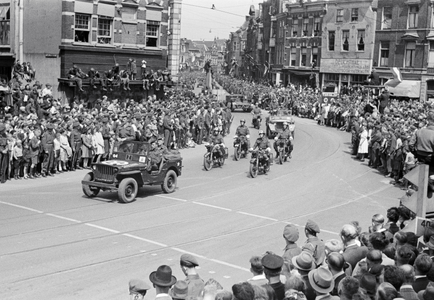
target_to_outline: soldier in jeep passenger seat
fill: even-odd
[[[158,167],[161,162],[163,152],[157,147],[157,143],[156,139],[152,139],[151,141],[150,139],[150,149],[148,153],[148,159],[149,163],[147,169],[150,173],[153,170],[158,170]]]

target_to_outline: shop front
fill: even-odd
[[[371,60],[363,59],[321,59],[320,73],[324,76],[322,76],[322,86],[331,85],[337,86],[339,92],[344,87],[351,87],[355,85],[363,85],[365,81],[371,72],[372,62]]]

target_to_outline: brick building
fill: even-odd
[[[378,0],[378,6],[376,27],[375,46],[373,64],[383,83],[393,76],[389,67],[398,67],[401,71],[404,80],[413,80],[420,81],[420,99],[434,98],[434,34],[433,1],[427,0]]]
[[[284,84],[292,83],[297,84],[309,84],[313,86],[318,86],[320,81],[319,74],[319,67],[321,62],[322,30],[322,21],[326,11],[328,1],[322,0],[302,3],[299,1],[290,1],[286,6],[287,11],[286,16],[286,20],[282,19],[279,28],[279,35],[284,36],[284,51],[283,55],[279,55],[283,68]]]
[[[339,89],[343,86],[349,86],[364,83],[371,71],[373,59],[374,51],[375,31],[376,17],[375,7],[372,7],[373,0],[336,0],[327,4],[327,11],[323,18],[322,33],[322,39],[320,70],[322,77],[322,86],[327,85],[336,85]]]
[[[116,63],[120,64],[120,68],[124,70],[129,58],[135,58],[140,71],[141,60],[146,60],[150,69],[164,69],[168,66],[177,71],[179,66],[179,27],[181,0],[55,0],[40,0],[36,1],[22,0],[23,12],[23,19],[17,22],[21,22],[23,44],[22,48],[21,61],[30,61],[36,70],[37,79],[43,82],[50,82],[54,86],[54,90],[58,90],[58,78],[64,78],[72,65],[76,64],[86,72],[92,67],[101,72],[107,71]],[[21,56],[15,42],[10,48],[13,59],[8,61],[10,65]],[[175,57],[168,57],[168,47],[172,48],[176,53]],[[10,32],[10,36],[17,36],[16,25]],[[5,65],[6,59],[0,58],[0,65]],[[9,6],[14,7],[16,1],[10,1]],[[67,88],[59,87],[63,91]]]

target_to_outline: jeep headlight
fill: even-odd
[[[95,166],[94,164],[92,167],[93,170],[96,170],[97,168],[96,164]]]

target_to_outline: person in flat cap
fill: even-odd
[[[320,233],[320,229],[317,223],[309,219],[308,219],[306,224],[305,227],[305,234],[307,238],[307,240],[305,244],[311,244],[311,245],[313,249],[313,256],[315,259],[316,265],[319,266],[324,262],[325,256],[325,246],[324,242],[317,237],[317,234]]]
[[[264,268],[265,275],[269,282],[269,286],[275,291],[276,296],[276,300],[283,300],[285,296],[285,285],[280,281],[280,276],[284,262],[283,258],[273,253],[269,252],[263,256],[261,261]]]
[[[143,280],[137,279],[133,279],[129,281],[129,288],[130,300],[142,300],[146,294],[147,290],[151,289],[150,288]]]
[[[172,275],[172,270],[169,266],[165,265],[160,265],[158,269],[150,274],[149,278],[153,285],[156,290],[156,299],[161,300],[172,300],[168,293],[170,289],[177,281],[176,277]]]
[[[299,237],[299,231],[297,227],[295,225],[291,224],[287,224],[284,228],[283,235],[283,237],[286,243],[286,246],[284,250],[284,254],[282,256],[283,259],[291,264],[291,261],[293,257],[298,255],[300,254],[302,250],[296,243],[298,241]]]
[[[180,266],[182,271],[186,277],[185,281],[188,285],[188,298],[192,297],[196,299],[201,294],[203,289],[205,285],[203,280],[202,280],[197,272],[196,267],[200,265],[197,260],[193,255],[185,253],[181,255],[180,260]]]

